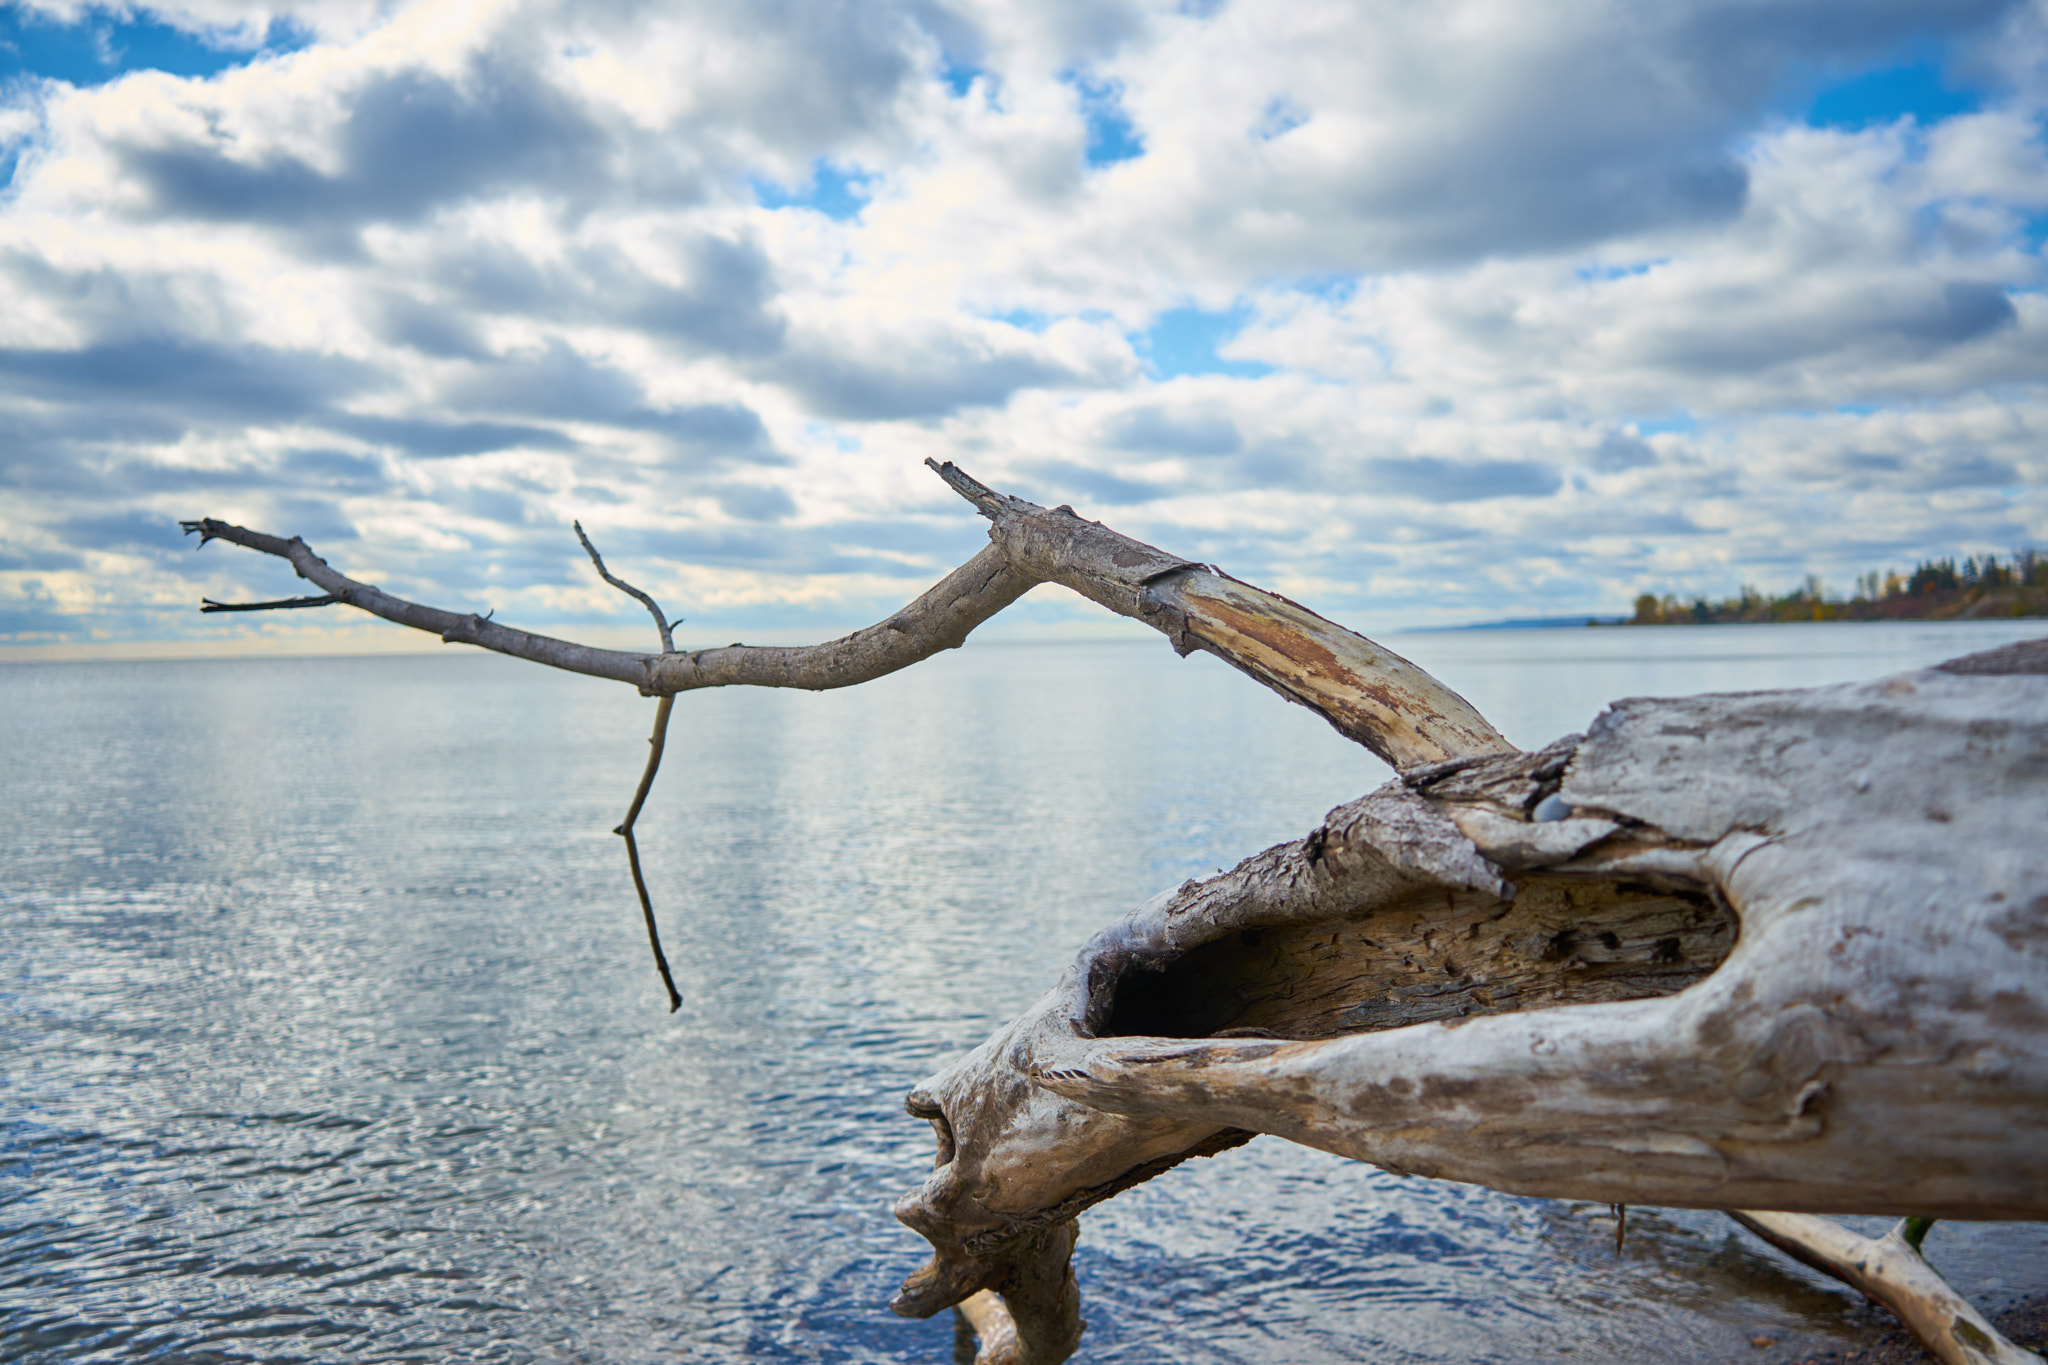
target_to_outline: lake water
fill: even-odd
[[[901,1111],[903,1092],[1034,999],[1089,934],[1156,890],[1299,834],[1388,775],[1377,760],[1219,664],[1146,643],[976,645],[842,694],[717,691],[678,699],[667,764],[639,829],[684,1007],[666,1013],[614,826],[636,781],[653,704],[620,687],[484,656],[0,665],[0,1360],[328,1362],[952,1361],[958,1344],[951,1316],[905,1323],[883,1305],[928,1249],[887,1211],[930,1167],[931,1134]],[[1407,1179],[1267,1139],[1142,1185],[1084,1216],[1077,1264],[1091,1323],[1083,1361],[1261,1362],[1745,1359],[1754,1333],[1825,1345],[1865,1330],[1871,1313],[1711,1214],[1635,1209],[1618,1259],[1607,1209]],[[1529,745],[1578,729],[1618,696],[1791,686],[1870,677],[2048,631],[2038,622],[1467,632],[1388,637]],[[1928,1250],[1985,1307],[2048,1288],[2048,1228],[1941,1224]]]

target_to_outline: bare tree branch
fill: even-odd
[[[322,588],[339,601],[390,621],[440,636],[444,642],[469,644],[573,672],[639,685],[647,679],[650,656],[595,648],[514,629],[473,614],[460,614],[409,602],[336,572],[296,536],[288,540],[207,518],[180,523],[187,533],[199,533],[202,545],[215,538],[287,560],[300,577]]]
[[[1040,582],[1054,582],[1164,633],[1181,653],[1204,648],[1288,699],[1322,714],[1337,730],[1404,770],[1462,755],[1509,753],[1513,748],[1467,701],[1410,662],[1282,597],[1084,520],[1068,507],[1049,509],[989,489],[951,464],[927,463],[991,521],[991,544],[891,618],[838,640],[801,647],[733,646],[690,651],[643,655],[593,648],[406,601],[335,572],[299,539],[286,540],[210,519],[183,523],[187,530],[278,556],[341,602],[453,642],[470,644],[571,671],[631,683],[652,696],[707,687],[746,685],[822,690],[864,683],[961,644],[972,630]],[[602,575],[661,615],[651,600],[612,577],[591,551]]]
[[[219,539],[287,560],[300,576],[327,590],[338,601],[398,624],[438,635],[444,642],[468,644],[576,673],[629,683],[648,695],[665,695],[707,687],[745,685],[824,690],[870,681],[962,643],[969,633],[1038,582],[1009,568],[1000,550],[989,546],[885,622],[821,645],[798,647],[733,646],[682,653],[642,654],[599,648],[519,630],[473,614],[461,614],[407,601],[338,573],[297,537],[286,539],[208,518],[180,523],[204,542]]]
[[[650,946],[668,996],[671,1014],[679,1008],[681,999],[661,945],[650,896],[642,870],[634,834],[634,825],[650,790],[663,756],[667,726],[674,699],[672,694],[660,697],[649,743],[651,747],[646,766],[626,817],[613,831],[625,839],[632,879],[639,899]]]
[[[1166,634],[1182,655],[1198,648],[1211,652],[1284,697],[1319,713],[1340,732],[1403,770],[1460,756],[1511,753],[1514,748],[1465,700],[1417,665],[1299,605],[1209,567],[1189,562],[1081,518],[1069,506],[1048,509],[989,489],[952,465],[927,460],[927,464],[992,522],[991,537],[1013,565],[1036,578],[1061,584],[1118,614],[1141,621]]]

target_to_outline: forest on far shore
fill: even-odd
[[[1809,575],[1803,585],[1782,596],[1768,596],[1746,584],[1737,596],[1715,601],[1645,593],[1635,600],[1635,614],[1626,624],[1713,624],[1848,620],[1933,619],[1985,619],[2048,616],[2048,557],[2029,547],[2001,560],[1994,555],[1964,558],[1959,566],[1953,557],[1920,563],[1910,574],[1871,572],[1858,577],[1852,596],[1828,595],[1819,579]]]

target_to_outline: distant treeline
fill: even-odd
[[[1810,575],[1802,586],[1783,596],[1768,596],[1748,585],[1738,595],[1716,602],[1701,598],[1687,602],[1670,595],[1643,594],[1636,599],[1632,624],[1702,624],[1840,620],[1959,619],[2048,616],[2048,557],[2031,548],[2017,551],[2004,560],[1992,555],[1964,558],[1959,566],[1953,557],[1922,562],[1908,574],[1871,572],[1858,577],[1853,596],[1829,595],[1820,580]]]

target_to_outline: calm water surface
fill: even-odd
[[[930,1164],[930,1131],[901,1112],[902,1093],[1035,998],[1090,933],[1153,891],[1297,834],[1388,775],[1377,761],[1222,666],[1146,643],[970,647],[844,694],[702,693],[678,700],[666,770],[639,828],[685,1006],[665,1014],[613,826],[636,779],[652,705],[621,688],[475,654],[377,659],[0,665],[0,1360],[14,1361],[952,1361],[954,1324],[898,1321],[882,1305],[926,1250],[887,1210]],[[1085,1217],[1078,1265],[1091,1325],[1083,1361],[1269,1362],[1739,1359],[1754,1332],[1826,1345],[1872,1320],[1846,1297],[1705,1214],[1636,1209],[1619,1259],[1607,1210],[1401,1178],[1265,1138],[1127,1193]],[[1613,697],[1798,685],[1870,677],[2042,632],[2038,623],[1457,633],[1391,638],[1528,745],[1583,727]],[[1942,1225],[1929,1251],[1987,1306],[2048,1287],[2048,1238],[2036,1227]]]

